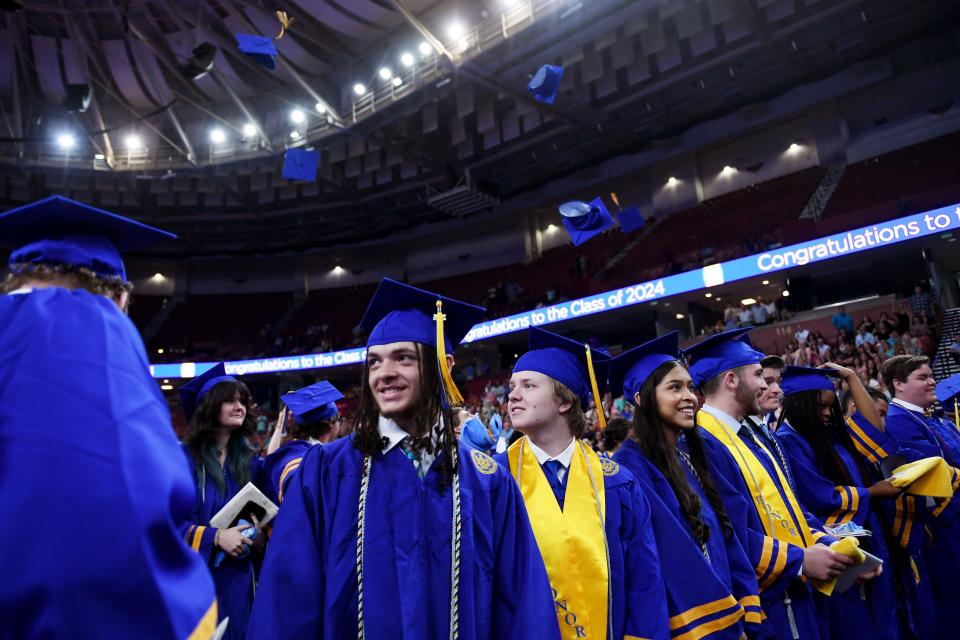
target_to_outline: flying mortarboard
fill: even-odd
[[[549,104],[553,103],[559,90],[560,84],[564,71],[563,67],[546,64],[539,68],[531,79],[528,84],[528,89],[533,95],[535,100],[542,103]]]
[[[610,389],[616,394],[622,389],[625,399],[634,404],[634,397],[648,377],[660,366],[666,362],[680,360],[679,341],[679,331],[672,331],[621,354],[611,361],[608,376]]]
[[[570,236],[575,247],[582,244],[613,226],[614,220],[599,197],[588,203],[579,201],[566,202],[559,206],[559,212],[562,217],[562,222]]]
[[[801,366],[789,365],[783,371],[781,382],[781,387],[784,395],[786,396],[805,391],[820,390],[835,391],[834,379],[839,378],[839,373],[832,369],[821,369]]]
[[[344,397],[342,393],[326,380],[283,395],[281,399],[300,424],[307,424],[333,418],[339,413],[336,402]]]
[[[519,358],[512,371],[532,371],[541,373],[565,385],[580,399],[583,410],[587,409],[592,394],[597,407],[601,425],[605,429],[606,423],[602,408],[602,393],[605,389],[606,372],[610,362],[609,356],[584,344],[537,327],[532,327],[528,329],[529,341],[529,350]]]
[[[726,371],[740,366],[758,363],[765,355],[754,350],[747,334],[753,327],[746,327],[728,331],[714,335],[686,349],[683,353],[688,365],[688,369],[694,383],[698,387],[714,377]]]
[[[641,229],[645,225],[645,221],[638,207],[629,207],[625,209],[621,208],[619,199],[616,193],[612,192],[610,194],[612,200],[619,210],[617,215],[620,225],[620,229],[622,233],[629,233]]]
[[[176,235],[106,211],[60,196],[53,196],[10,210],[0,215],[0,240],[15,246],[9,258],[9,265],[45,263],[87,268],[102,277],[119,277],[126,282],[126,275],[120,252],[140,249],[164,240],[176,239]]]
[[[370,331],[367,347],[410,341],[436,348],[438,364],[446,395],[446,399],[451,406],[463,404],[463,399],[453,382],[446,360],[446,354],[456,348],[474,325],[482,319],[486,309],[414,287],[385,277],[380,283],[359,325],[363,329]]]
[[[239,51],[268,70],[274,70],[276,66],[275,56],[279,55],[274,41],[282,38],[294,19],[287,16],[286,12],[282,11],[273,12],[280,24],[280,32],[273,38],[263,36],[239,33],[235,34]]]
[[[290,180],[315,181],[320,157],[319,152],[293,148],[286,150],[282,171],[283,178]]]
[[[222,382],[236,381],[235,377],[227,375],[224,364],[220,362],[200,375],[183,384],[179,390],[182,405],[188,422],[192,419],[197,407],[204,396],[218,384]]]

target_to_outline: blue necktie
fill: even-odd
[[[546,477],[553,491],[561,511],[564,505],[565,483],[559,478],[559,473],[564,467],[558,460],[547,460],[542,466]]]
[[[408,436],[403,439],[399,444],[399,447],[413,464],[418,477],[422,480],[424,478],[425,474],[420,456],[412,449],[412,439]]]

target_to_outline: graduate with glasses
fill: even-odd
[[[550,617],[559,622],[562,638],[669,638],[670,634],[666,596],[652,528],[650,506],[631,473],[612,460],[598,456],[583,438],[587,422],[583,411],[592,395],[601,408],[600,381],[604,381],[609,357],[572,340],[538,328],[529,329],[530,350],[519,358],[511,375],[508,407],[513,427],[524,435],[495,459],[509,469],[520,488],[549,576],[557,611]]]
[[[621,392],[636,407],[630,436],[612,458],[636,476],[653,508],[653,524],[668,598],[672,637],[697,638],[741,638],[746,631],[752,638],[760,636],[761,611],[757,579],[742,544],[732,526],[720,496],[734,492],[722,477],[715,477],[708,468],[704,446],[694,421],[698,403],[689,373],[681,363],[676,330],[621,354],[612,361],[609,377],[613,393]]]
[[[304,456],[297,473],[286,492],[268,550],[251,623],[250,638],[300,637],[323,638],[495,639],[513,637],[551,639],[559,635],[546,573],[519,491],[504,465],[456,440],[452,413],[463,401],[452,380],[453,351],[485,310],[385,278],[378,288],[360,325],[370,331],[355,434],[325,446],[311,448]]]
[[[859,635],[894,640],[906,636],[901,630],[893,574],[884,537],[884,529],[874,507],[876,503],[898,497],[902,491],[885,479],[868,483],[857,462],[856,453],[843,419],[843,411],[836,393],[834,380],[841,378],[848,383],[857,410],[850,419],[859,422],[866,421],[878,429],[882,424],[871,397],[855,372],[847,368],[828,363],[831,368],[819,369],[795,366],[786,366],[782,379],[784,398],[777,434],[795,475],[797,496],[804,505],[828,527],[839,527],[852,523],[871,532],[872,536],[859,538],[860,546],[884,562],[884,568],[875,571],[875,579],[824,599],[821,605],[826,609],[829,634],[833,638],[855,637]]]

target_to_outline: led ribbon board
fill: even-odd
[[[960,203],[880,223],[700,268],[694,270],[480,323],[474,326],[466,336],[464,342],[480,341],[539,326],[604,312],[744,279],[845,256],[960,228]],[[365,348],[357,348],[328,353],[226,362],[227,373],[233,375],[280,372],[324,368],[364,362]],[[216,363],[153,364],[150,371],[155,378],[180,378],[195,377]]]

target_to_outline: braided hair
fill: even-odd
[[[833,405],[828,419],[824,420],[821,405],[821,390],[817,389],[798,392],[784,397],[783,402],[783,410],[779,420],[781,424],[785,421],[811,445],[818,470],[838,486],[852,486],[853,482],[846,467],[834,449],[834,445],[838,444],[854,455],[854,448],[843,419],[843,410],[837,397],[833,394]]]

